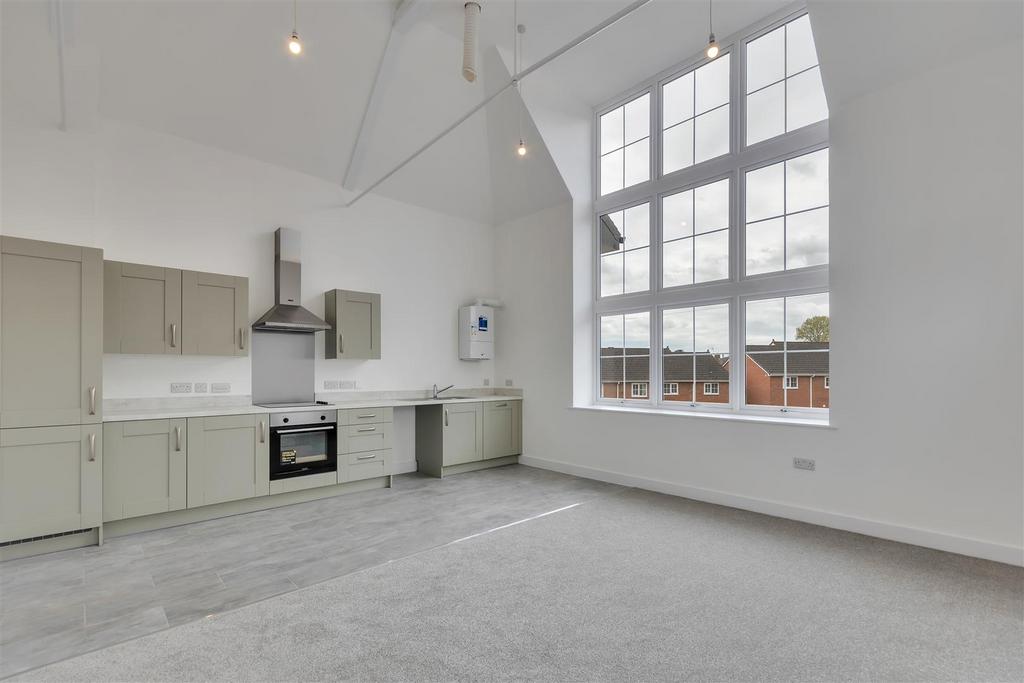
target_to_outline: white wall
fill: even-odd
[[[8,96],[4,103],[0,229],[4,234],[100,247],[110,259],[247,276],[250,282],[250,318],[254,320],[273,304],[273,229],[283,225],[301,230],[303,241],[303,304],[318,315],[323,313],[323,291],[334,287],[382,293],[382,361],[323,361],[323,334],[317,334],[317,388],[322,391],[324,379],[356,380],[360,389],[405,389],[429,387],[433,383],[479,386],[493,375],[492,362],[465,362],[457,360],[457,307],[478,296],[494,296],[492,228],[371,195],[351,209],[338,208],[344,198],[341,189],[321,180],[170,136],[97,117],[77,119],[65,134],[57,130],[52,120],[21,108]],[[107,355],[103,361],[106,398],[168,395],[171,381],[231,381],[234,394],[249,394],[251,378],[249,359]]]
[[[568,204],[497,228],[498,286],[506,305],[502,324],[517,333],[504,341],[496,372],[513,379],[524,389],[525,459],[529,463],[1018,564],[1024,563],[1024,483],[1022,268],[1022,44],[1017,40],[849,101],[831,111],[831,221],[833,428],[747,423],[700,418],[629,414],[571,408],[570,350],[572,342],[573,207]],[[818,462],[814,474],[792,469],[791,457],[811,454]],[[589,222],[578,237],[589,240]]]

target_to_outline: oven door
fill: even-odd
[[[313,474],[336,470],[337,456],[337,437],[335,424],[317,424],[308,426],[298,425],[291,427],[272,427],[270,437],[270,480]]]

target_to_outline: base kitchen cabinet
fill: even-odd
[[[99,425],[0,429],[0,542],[28,539],[44,535],[98,527],[102,520],[102,431]]]
[[[190,418],[187,422],[187,507],[190,508],[269,494],[269,475],[268,414]]]
[[[521,401],[515,400],[496,402],[488,402],[483,404],[483,459],[489,459],[505,457],[521,454]]]
[[[338,465],[338,483],[343,483],[391,475],[391,444],[393,421],[393,409],[389,407],[383,408],[353,409],[339,411]]]
[[[104,424],[103,521],[107,522],[182,509],[186,507],[187,424],[185,419],[161,419],[154,420],[110,423]]]

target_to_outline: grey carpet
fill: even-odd
[[[779,680],[1020,681],[1024,676],[1024,570],[1017,568],[645,492],[628,491],[260,602],[208,619],[174,628],[23,674],[18,680],[82,681],[141,680]]]

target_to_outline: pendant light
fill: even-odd
[[[518,77],[521,70],[521,41],[526,29],[524,25],[518,23],[518,0],[514,0],[513,4],[514,10],[514,23],[515,27],[514,42],[514,61],[513,68],[515,72],[514,77],[514,87],[519,95],[518,112],[519,141],[516,151],[519,158],[526,157],[528,150],[523,136],[522,115],[522,111],[525,106],[522,96],[521,84]]]
[[[289,52],[293,55],[297,56],[301,54],[303,50],[303,46],[301,41],[297,32],[297,0],[293,0],[293,30],[291,34],[287,45]]]
[[[708,0],[709,10],[709,35],[708,44],[705,53],[708,59],[714,59],[720,54],[720,49],[715,37],[712,26],[712,0]]]
[[[477,77],[476,59],[478,24],[481,8],[478,2],[471,0],[464,4],[464,45],[462,75],[467,82],[474,83]]]

